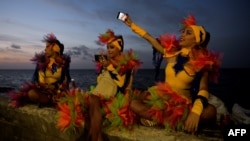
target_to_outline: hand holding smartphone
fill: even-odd
[[[122,12],[118,12],[117,16],[117,20],[118,19],[122,21],[125,21],[127,18],[127,14]]]
[[[108,60],[108,59],[107,55],[96,54],[95,57],[95,61],[100,62],[105,61],[103,60]]]

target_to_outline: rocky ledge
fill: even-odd
[[[40,108],[35,105],[27,105],[23,107],[18,108],[14,108],[8,107],[8,99],[2,94],[0,94],[0,140],[7,141],[5,140],[18,141],[77,141],[84,140],[85,136],[84,130],[83,130],[76,134],[76,133],[69,134],[60,132],[56,127],[55,118],[56,110],[52,108]],[[190,141],[223,141],[223,137],[220,128],[208,129],[204,129],[200,131],[198,135],[192,135],[181,132],[169,132],[163,129],[155,127],[151,127],[137,126],[132,132],[126,131],[122,131],[114,130],[104,133],[105,139],[107,141],[183,141],[181,140]]]

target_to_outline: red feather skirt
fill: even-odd
[[[148,92],[147,96],[145,98],[144,102],[150,107],[149,112],[154,121],[155,121],[159,124],[165,126],[166,129],[179,131],[184,129],[184,123],[188,114],[191,109],[192,105],[191,101],[185,98],[172,90],[170,86],[166,83],[158,83],[157,85],[149,88],[147,92]]]

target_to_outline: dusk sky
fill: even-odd
[[[197,24],[202,25],[210,32],[211,36],[209,47],[211,49],[224,54],[222,61],[222,67],[229,68],[249,67],[250,57],[249,53],[250,43],[250,10],[249,6],[250,2],[246,0],[154,0],[1,0],[0,5],[0,69],[33,69],[34,65],[30,60],[35,54],[44,50],[45,44],[41,41],[46,33],[54,33],[59,40],[65,45],[65,53],[69,53],[72,57],[71,68],[76,69],[94,68],[93,55],[106,47],[96,44],[99,34],[111,29],[117,34],[123,35],[125,45],[125,49],[133,49],[143,63],[143,68],[153,68],[152,61],[152,49],[149,43],[135,34],[123,23],[116,19],[118,10],[129,14],[132,20],[156,37],[162,34],[166,33],[179,35],[180,21],[189,14],[193,14],[196,18]]]

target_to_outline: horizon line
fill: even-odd
[[[15,68],[17,69],[11,68],[2,68],[4,69],[0,68],[0,70],[34,70],[36,69],[29,68],[25,69],[21,68]],[[219,69],[250,69],[250,67],[222,67]],[[94,68],[72,68],[69,70],[97,70]],[[156,69],[154,68],[141,68],[139,69],[138,70],[152,69]],[[161,70],[164,70],[166,68],[161,68]]]

